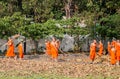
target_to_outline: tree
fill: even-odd
[[[0,23],[0,27],[1,29],[0,30],[2,34],[0,34],[2,39],[3,38],[5,37],[6,38],[15,34],[20,33],[23,31],[19,28],[26,26],[24,25],[28,25],[30,23],[31,19],[30,18],[26,18],[24,14],[23,16],[20,12],[18,12],[14,13],[10,18],[10,16],[6,16],[3,18],[1,18]]]
[[[66,33],[70,35],[74,35],[78,36],[80,34],[85,35],[83,34],[91,33],[89,34],[93,37],[97,36],[105,38],[107,37],[111,38],[114,37],[119,38],[119,32],[120,26],[119,22],[120,6],[120,1],[118,0],[0,0],[0,33],[1,31],[0,37],[2,38],[7,37],[13,35],[17,33],[20,33],[28,37],[28,38],[32,38],[34,40],[41,38],[44,38],[45,36],[52,35],[57,35],[61,36]],[[86,25],[86,27],[85,28],[77,27],[75,27],[76,25],[84,21],[84,22]],[[62,19],[64,15],[68,19]],[[98,24],[98,26],[95,25]],[[79,17],[77,18],[74,17]],[[13,30],[14,28],[14,32]]]
[[[52,7],[54,3],[54,0],[50,1],[51,0],[23,0],[23,9],[25,12],[26,13],[30,15],[27,15],[33,17],[34,21],[37,22],[43,23],[44,22],[51,18],[53,18],[54,14],[53,15],[52,8],[54,7]]]
[[[61,35],[62,34],[62,30],[61,32],[62,28],[60,28],[55,25],[56,23],[56,21],[52,20],[48,20],[47,22],[43,23],[32,23],[28,25],[23,26],[20,28],[22,35],[26,36],[28,38],[32,39],[32,40],[34,43],[35,49],[35,53],[38,53],[38,43],[39,39],[42,39],[48,37],[46,36],[55,35]]]
[[[103,38],[103,37],[106,38],[104,37],[109,37],[111,40],[114,36],[114,38],[120,38],[120,31],[119,33],[120,27],[120,21],[119,17],[120,19],[120,14],[116,14],[109,16],[101,19],[100,22],[100,26],[97,27],[97,31],[99,36]]]

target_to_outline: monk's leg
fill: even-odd
[[[56,54],[54,54],[53,59],[56,63],[58,60],[58,55]]]
[[[120,55],[118,58],[118,63],[120,66]]]
[[[90,64],[93,64],[95,57],[93,54],[90,56],[91,62]]]

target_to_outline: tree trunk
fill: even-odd
[[[72,0],[68,0],[66,1],[64,0],[65,8],[64,6],[65,9],[66,19],[69,19],[71,17],[71,13],[70,8]]]
[[[18,4],[19,10],[23,11],[21,10],[23,10],[22,5],[22,0],[18,0]]]

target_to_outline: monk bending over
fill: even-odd
[[[58,58],[58,51],[57,47],[56,40],[55,38],[52,38],[51,47],[51,51],[52,57],[56,62]]]

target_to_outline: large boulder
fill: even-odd
[[[7,46],[5,44],[7,41],[8,40],[0,39],[0,51],[1,53],[5,53],[6,49],[7,51]]]
[[[66,36],[65,34],[61,42],[60,49],[66,52],[69,51],[74,51],[74,37],[72,37],[66,34]]]

